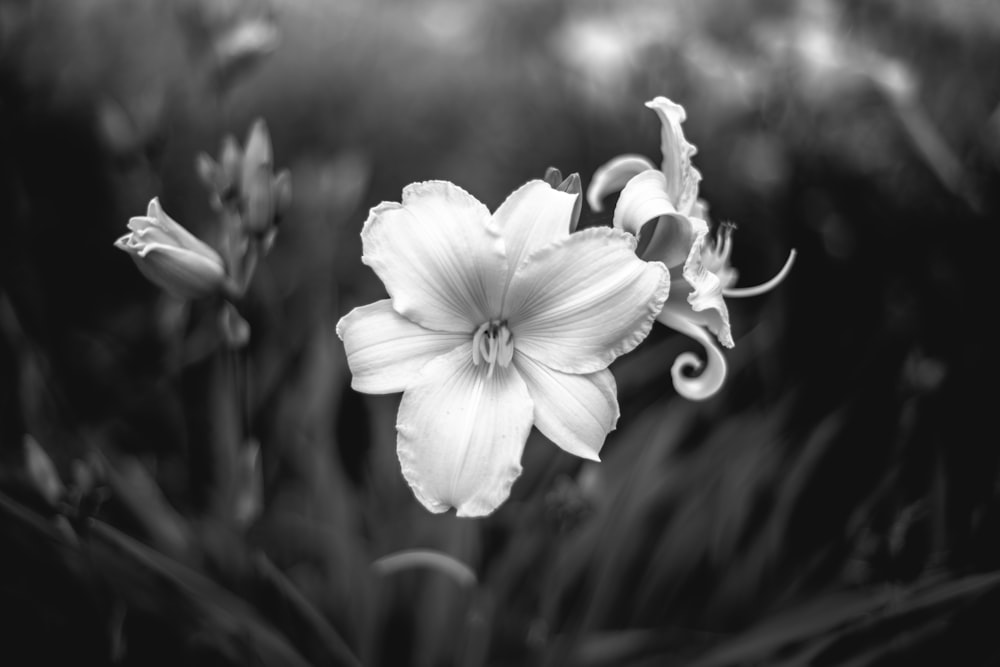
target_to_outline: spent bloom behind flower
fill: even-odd
[[[734,288],[738,273],[730,265],[733,225],[722,224],[714,241],[709,235],[707,204],[698,197],[701,175],[690,162],[697,149],[685,139],[681,125],[687,117],[684,108],[664,97],[658,97],[646,103],[660,117],[662,162],[659,168],[643,156],[627,154],[614,158],[596,171],[586,195],[592,210],[601,211],[601,199],[612,192],[622,190],[613,215],[613,227],[625,230],[639,238],[641,233],[650,236],[640,255],[646,260],[663,262],[670,270],[672,277],[670,297],[657,318],[661,323],[698,341],[706,349],[707,365],[691,353],[680,354],[672,368],[672,378],[678,393],[692,400],[701,400],[713,395],[721,388],[727,373],[725,358],[712,337],[728,349],[734,346],[728,310],[724,297],[749,297],[767,292],[781,282],[790,270],[796,254],[793,249],[780,273],[764,284],[747,288]],[[690,371],[701,371],[696,377]]]
[[[172,294],[183,299],[196,299],[219,292],[225,284],[226,274],[222,259],[216,251],[192,234],[163,211],[158,199],[154,198],[149,203],[146,216],[132,217],[127,224],[130,232],[116,240],[115,246],[129,254],[143,274],[151,281]]]
[[[569,227],[578,195],[558,191],[541,181],[531,181],[510,195],[494,214],[464,190],[448,182],[415,183],[404,189],[401,203],[385,202],[373,208],[362,230],[363,258],[383,282],[391,298],[354,309],[339,322],[337,330],[345,345],[354,389],[368,393],[404,392],[397,417],[397,448],[402,471],[417,498],[433,513],[455,507],[460,517],[489,514],[503,502],[521,471],[520,458],[532,425],[565,451],[596,461],[607,433],[614,428],[619,414],[614,379],[607,367],[616,357],[633,349],[647,334],[669,291],[669,273],[662,264],[638,259],[633,236],[608,228],[592,228],[570,235]]]

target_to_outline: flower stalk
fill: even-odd
[[[218,250],[206,244],[166,214],[156,198],[151,201],[146,216],[132,218],[128,225],[130,232],[116,241],[116,246],[129,253],[144,276],[181,300],[216,298],[218,305],[217,326],[224,348],[210,363],[209,376],[212,387],[209,398],[214,416],[211,459],[215,482],[208,504],[214,512],[241,525],[247,525],[260,509],[259,447],[250,434],[249,358],[245,350],[250,338],[250,326],[236,307],[245,297],[260,259],[268,253],[275,240],[279,221],[291,204],[291,180],[286,169],[274,175],[272,142],[264,120],[256,120],[250,129],[243,149],[233,137],[224,138],[218,160],[200,153],[194,167],[209,192],[209,202],[218,219]]]

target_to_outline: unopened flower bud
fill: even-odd
[[[219,193],[224,202],[228,203],[229,200],[237,195],[237,188],[239,183],[243,154],[235,138],[227,135],[223,140],[220,156],[220,163],[222,174]]]
[[[563,179],[561,171],[555,167],[547,167],[543,180],[553,188],[556,189],[562,183]]]
[[[238,454],[236,476],[236,490],[233,509],[234,517],[238,524],[245,527],[252,523],[259,515],[263,507],[263,476],[260,458],[260,444],[254,439],[249,439]]]
[[[24,450],[25,465],[28,477],[36,489],[50,505],[55,505],[62,496],[65,490],[61,480],[51,459],[45,451],[31,435],[25,435],[23,442]]]
[[[245,320],[231,303],[227,302],[220,313],[219,325],[223,339],[229,348],[234,349],[239,349],[245,346],[249,342],[250,334],[250,324]]]
[[[277,228],[273,228],[266,232],[260,240],[259,245],[260,253],[262,256],[268,254],[273,246],[277,235]]]
[[[279,41],[277,27],[267,19],[261,17],[242,21],[217,38],[214,45],[215,59],[215,73],[218,80],[223,83],[230,81],[251,68],[276,49]]]
[[[567,177],[554,188],[559,191],[569,193],[577,196],[575,202],[570,223],[570,232],[575,231],[578,225],[582,207],[582,184],[581,179],[578,173],[574,172]]]
[[[548,167],[543,180],[554,189],[578,196],[575,202],[570,222],[570,232],[575,231],[577,227],[582,208],[582,198],[579,196],[582,192],[582,183],[579,174],[575,172],[564,179],[560,170],[554,167]]]
[[[280,220],[291,206],[292,192],[291,176],[289,170],[285,169],[277,174],[273,181],[274,210],[276,222]]]
[[[210,204],[213,210],[221,211],[223,206],[222,193],[226,190],[225,179],[222,167],[212,157],[205,153],[200,153],[196,158],[195,166],[199,179],[202,183],[210,192]]]
[[[212,157],[205,153],[199,153],[196,158],[195,166],[199,179],[205,187],[216,190],[220,179],[222,175],[220,165],[214,161]]]
[[[216,251],[189,232],[165,213],[155,197],[150,202],[146,216],[132,217],[128,223],[129,233],[121,237],[115,242],[116,246],[130,255],[142,273],[150,280],[173,295],[187,299],[201,298],[217,292],[222,288],[225,278],[225,271],[222,259]]]
[[[252,126],[247,140],[240,178],[240,190],[243,206],[244,220],[248,228],[254,233],[263,234],[273,223],[274,211],[272,152],[270,139],[264,120],[258,119]]]

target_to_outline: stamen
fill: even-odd
[[[479,326],[473,336],[472,347],[472,359],[475,366],[481,363],[488,363],[487,377],[492,377],[495,368],[498,364],[505,369],[512,361],[514,349],[513,337],[505,321],[491,320]]]
[[[735,223],[729,222],[723,222],[718,231],[716,244],[717,248],[716,252],[719,260],[723,264],[728,262],[732,249],[732,237],[736,227]]]
[[[737,225],[730,222],[723,222],[718,228],[714,240],[710,238],[706,239],[702,252],[702,264],[711,272],[717,274],[728,268],[729,260],[732,250],[732,237]]]
[[[482,344],[482,336],[490,325],[488,321],[479,326],[473,336],[472,355],[474,365],[478,365],[482,362],[483,352],[481,348]]]
[[[500,330],[498,361],[502,367],[506,367],[511,363],[513,356],[514,348],[512,339],[512,335],[507,327],[503,326]]]
[[[766,282],[756,286],[741,288],[727,288],[722,291],[725,297],[741,298],[752,297],[768,292],[783,281],[790,271],[794,263],[797,253],[796,249],[792,249],[783,267],[776,275]]]

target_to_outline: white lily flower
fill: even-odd
[[[633,236],[606,227],[568,233],[577,195],[560,192],[541,181],[531,181],[509,196],[493,215],[471,195],[449,182],[414,183],[403,190],[402,203],[385,202],[373,208],[362,232],[364,262],[374,269],[391,297],[353,310],[338,322],[337,333],[344,342],[355,390],[370,393],[404,392],[397,419],[397,448],[403,474],[419,501],[434,513],[455,507],[459,516],[485,516],[504,502],[521,470],[521,455],[532,425],[565,451],[594,461],[619,415],[614,379],[607,365],[643,341],[669,293],[669,273],[663,264],[638,259]]]
[[[681,125],[687,117],[684,108],[664,97],[658,97],[646,103],[661,119],[661,148],[663,159],[660,169],[644,156],[628,154],[612,159],[595,172],[587,194],[588,202],[594,211],[602,210],[601,200],[611,192],[622,190],[613,215],[613,226],[636,235],[645,234],[650,236],[640,255],[646,260],[661,261],[669,267],[673,279],[670,298],[657,318],[661,323],[697,340],[706,350],[707,364],[691,353],[681,354],[672,366],[672,378],[678,393],[692,400],[703,400],[713,395],[721,388],[727,373],[725,358],[715,341],[728,348],[734,347],[725,297],[744,297],[762,294],[779,284],[790,271],[796,254],[793,249],[780,273],[764,284],[748,288],[733,288],[737,274],[730,264],[732,225],[722,225],[716,242],[709,235],[707,204],[697,197],[701,176],[690,160],[697,150],[684,136]]]
[[[185,299],[201,298],[222,290],[225,280],[225,270],[221,256],[212,248],[192,234],[163,211],[156,197],[149,202],[146,216],[132,217],[127,224],[130,232],[116,240],[115,246],[129,254],[143,274],[154,283],[178,297]]]

